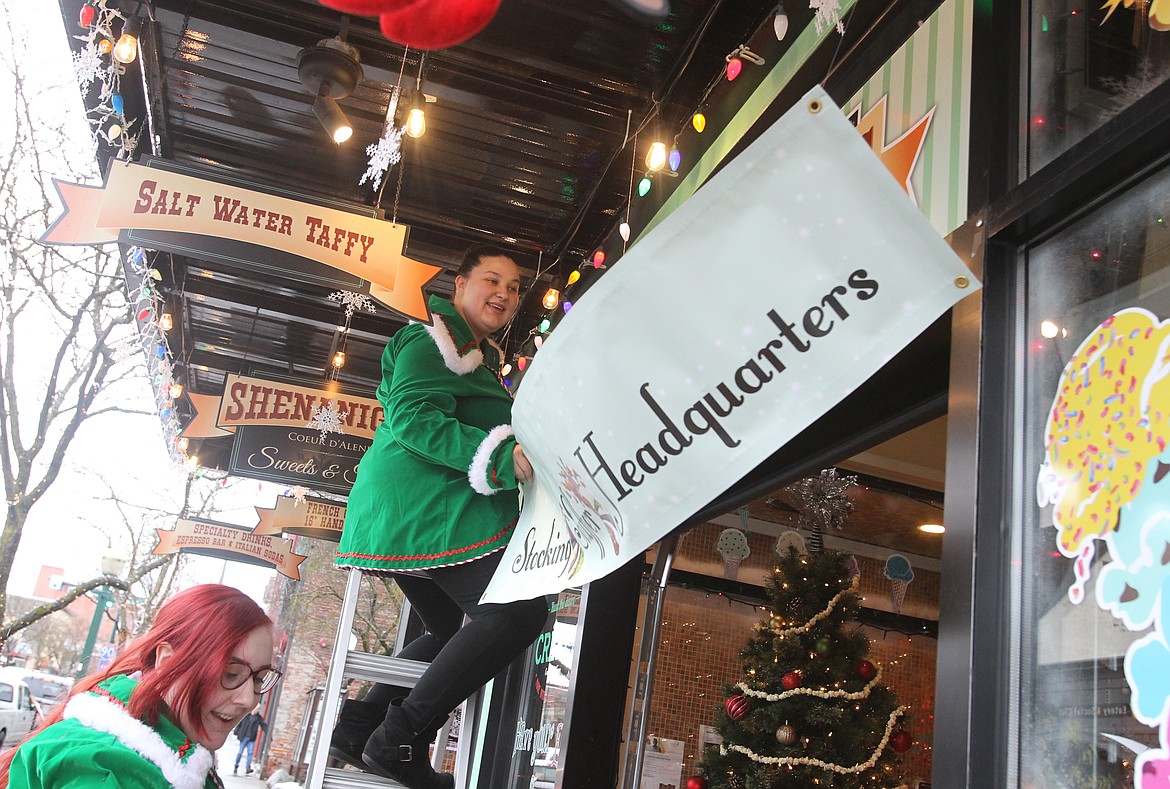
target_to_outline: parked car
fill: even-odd
[[[33,670],[21,669],[22,674],[21,678],[29,688],[34,699],[45,712],[51,710],[57,703],[65,698],[73,685],[73,679]]]
[[[31,692],[28,685],[22,679],[19,672],[13,672],[9,669],[2,669],[0,673],[0,750],[19,743],[34,727],[38,718]]]

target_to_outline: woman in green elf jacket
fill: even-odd
[[[517,657],[540,634],[549,612],[544,598],[501,604],[478,603],[514,528],[518,514],[517,482],[532,480],[532,468],[513,435],[510,423],[511,397],[499,375],[501,351],[489,337],[507,324],[519,306],[520,276],[516,262],[502,249],[481,244],[467,251],[456,275],[452,301],[430,297],[433,325],[411,324],[396,332],[382,355],[383,379],[376,393],[386,415],[362,461],[349,500],[336,566],[392,574],[428,631],[405,647],[399,657],[431,663],[411,691],[378,685],[360,702],[346,702],[331,741],[331,756],[396,781],[412,789],[446,789],[454,785],[453,776],[434,772],[428,760],[428,746],[451,711]],[[471,621],[460,628],[464,613]]]
[[[233,728],[282,675],[272,665],[272,623],[255,602],[237,589],[209,583],[179,592],[160,608],[149,631],[126,645],[109,668],[78,681],[64,705],[59,705],[29,739],[0,758],[0,789],[70,789],[93,786],[108,789],[223,789],[214,769],[214,751],[222,746]]]

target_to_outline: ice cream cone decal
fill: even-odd
[[[728,528],[721,533],[716,545],[717,552],[722,556],[724,563],[724,578],[730,580],[736,580],[740,563],[750,555],[750,550],[746,536],[742,531],[732,528]]]
[[[914,574],[908,559],[900,554],[891,554],[887,559],[884,572],[891,585],[892,602],[896,613],[900,612],[909,583],[913,580]]]

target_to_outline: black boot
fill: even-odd
[[[386,778],[391,778],[409,789],[454,789],[454,776],[447,773],[437,773],[430,764],[429,747],[446,718],[439,718],[426,725],[424,731],[414,732],[400,706],[402,699],[394,699],[391,704],[383,724],[373,732],[366,744],[362,757],[368,771]]]
[[[371,734],[379,727],[386,716],[386,707],[379,703],[345,699],[337,723],[332,733],[329,752],[330,757],[363,771],[368,769],[362,758],[362,752]]]

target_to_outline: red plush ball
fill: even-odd
[[[725,708],[728,715],[733,721],[739,721],[750,709],[750,701],[745,697],[741,695],[736,695],[727,699],[725,703]]]
[[[702,775],[696,775],[688,778],[686,784],[686,789],[708,789],[709,785],[707,780]]]
[[[904,753],[910,748],[913,742],[911,737],[908,732],[901,730],[893,734],[890,739],[891,744],[894,750],[899,753]]]
[[[876,674],[876,668],[869,660],[862,660],[856,665],[855,669],[858,676],[865,681],[871,680]]]
[[[794,671],[785,674],[781,680],[781,685],[785,691],[790,691],[803,686],[803,679],[802,674],[798,671]]]
[[[384,13],[390,13],[404,10],[427,0],[318,0],[322,5],[349,14],[364,16],[378,16]]]
[[[448,48],[466,41],[481,31],[492,20],[502,0],[421,0],[404,9],[382,14],[380,20],[382,33],[391,41],[415,48],[427,50]]]

